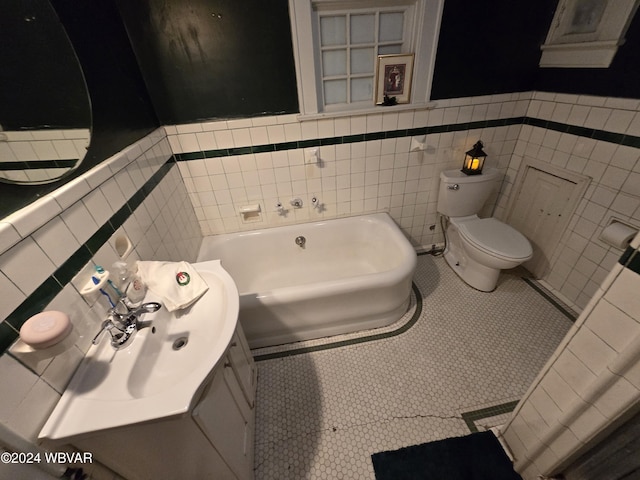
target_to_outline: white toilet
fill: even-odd
[[[456,273],[469,285],[479,290],[489,292],[495,289],[501,269],[513,268],[530,259],[533,253],[532,247],[526,237],[512,227],[493,218],[479,218],[477,215],[491,194],[500,175],[496,169],[485,168],[482,174],[469,176],[458,170],[448,170],[440,174],[441,180],[437,207],[437,211],[448,218],[448,226],[445,233],[447,244],[443,257]]]

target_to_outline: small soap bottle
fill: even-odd
[[[113,263],[114,270],[116,273],[116,277],[115,282],[117,287],[120,291],[124,293],[127,287],[130,280],[131,273],[126,262],[121,261]]]
[[[140,303],[144,300],[147,290],[146,286],[141,279],[137,273],[133,273],[130,277],[130,282],[128,287],[126,291],[126,295],[129,300],[132,304],[136,304]]]
[[[117,274],[118,285],[121,291],[123,291],[129,304],[135,305],[143,301],[146,294],[146,287],[137,274],[137,273],[124,262],[117,262],[113,264],[118,273]]]

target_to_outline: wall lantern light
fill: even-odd
[[[484,144],[479,140],[473,147],[472,149],[466,152],[464,161],[463,166],[461,171],[468,175],[474,175],[481,174],[485,159],[486,159],[487,155],[482,149]]]

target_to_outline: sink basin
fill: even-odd
[[[130,345],[118,351],[112,348],[106,336],[98,346],[92,346],[76,372],[60,401],[40,433],[40,438],[61,439],[96,431],[182,414],[189,411],[226,351],[236,328],[239,305],[238,291],[231,277],[222,267],[219,260],[192,264],[210,288],[196,303],[186,309],[170,313],[164,308],[154,313],[143,314],[141,322],[151,322],[151,326],[138,331]],[[144,302],[161,302],[157,296],[149,292]]]

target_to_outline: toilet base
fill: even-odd
[[[466,283],[476,289],[485,292],[490,292],[495,290],[500,273],[500,269],[490,268],[471,260],[467,257],[462,260],[455,255],[448,247],[443,256],[445,260],[456,274]]]

